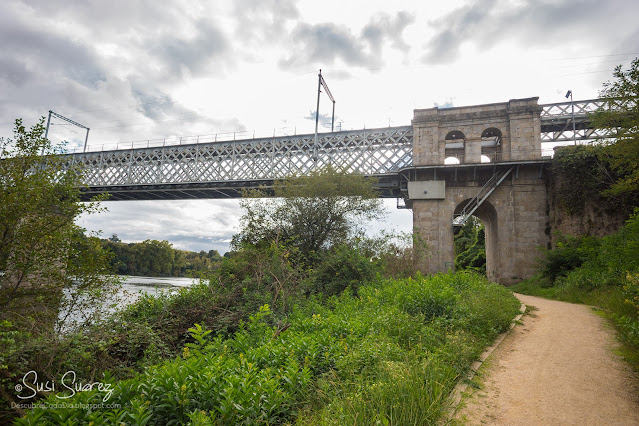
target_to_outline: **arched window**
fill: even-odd
[[[497,128],[491,127],[483,130],[481,137],[482,140],[481,145],[481,162],[483,163],[499,161],[501,160],[501,152],[502,132]]]
[[[447,133],[445,140],[445,158],[446,156],[445,164],[459,164],[464,162],[464,157],[465,137],[464,133],[458,130],[454,130]]]

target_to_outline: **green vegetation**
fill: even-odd
[[[597,127],[609,129],[613,134],[614,142],[607,144],[604,154],[605,158],[611,168],[617,176],[606,191],[606,195],[614,195],[634,193],[639,193],[639,58],[635,58],[628,70],[623,70],[621,66],[617,66],[613,74],[616,80],[605,83],[600,95],[606,102],[606,106],[593,115],[593,122]]]
[[[189,330],[192,340],[185,345],[180,357],[149,368],[129,380],[117,381],[108,376],[99,380],[113,384],[108,403],[122,405],[119,409],[36,408],[16,424],[53,423],[77,423],[110,424],[114,421],[137,424],[280,424],[295,421],[300,424],[431,424],[442,414],[448,394],[468,365],[497,333],[507,328],[519,305],[507,289],[487,282],[478,276],[467,273],[401,280],[378,279],[360,287],[358,298],[348,291],[323,301],[315,296],[293,307],[287,315],[277,315],[265,304],[231,335],[213,337],[213,333],[196,324]],[[72,404],[100,404],[108,395],[103,391],[86,391],[65,401]],[[54,405],[61,400],[52,395],[43,403]]]
[[[614,72],[615,81],[605,83],[600,95],[606,106],[592,115],[594,126],[610,131],[610,138],[603,140],[599,144],[586,146],[582,145],[567,147],[558,150],[553,160],[551,172],[559,184],[556,190],[558,199],[565,210],[572,214],[582,214],[586,202],[603,207],[603,212],[610,215],[619,214],[624,218],[628,217],[639,202],[639,58],[632,62],[630,69],[625,71],[619,65]]]
[[[84,231],[73,223],[77,215],[98,212],[98,203],[79,203],[79,186],[82,170],[64,167],[60,158],[53,155],[60,150],[44,138],[43,119],[30,129],[24,127],[21,120],[16,120],[13,140],[0,138],[0,395],[6,403],[15,402],[14,391],[18,378],[31,369],[36,369],[44,380],[51,379],[57,374],[56,355],[73,348],[73,344],[60,338],[60,330],[91,323],[101,316],[103,306],[99,303],[117,290],[117,280],[108,275],[108,254],[103,250],[97,236],[85,236]],[[7,409],[0,410],[0,422],[5,423]]]
[[[455,260],[455,271],[468,270],[472,270],[482,274],[486,274],[486,258],[485,235],[485,230],[484,226],[478,218],[471,216],[457,232],[454,238]]]
[[[55,323],[60,303],[65,309],[86,310],[92,301],[104,296],[102,292],[112,287],[113,281],[103,275],[107,270],[107,257],[100,247],[96,237],[85,237],[82,230],[72,222],[80,214],[97,212],[97,203],[79,203],[81,170],[70,168],[65,170],[61,160],[53,156],[58,148],[52,146],[44,136],[43,119],[29,130],[23,126],[21,120],[16,121],[13,139],[0,138],[0,273],[0,320],[13,321],[23,329],[43,331]],[[70,291],[74,297],[62,298],[62,290]],[[38,309],[32,309],[34,305],[38,305]]]
[[[304,257],[304,261],[312,265],[320,259],[323,251],[337,245],[346,243],[359,233],[358,225],[363,221],[382,217],[383,213],[381,201],[372,185],[372,181],[360,176],[337,171],[330,165],[301,177],[292,177],[275,183],[273,189],[273,198],[263,198],[269,194],[262,190],[249,191],[240,206],[246,211],[241,220],[241,231],[234,239],[234,247],[239,248],[245,244],[258,245],[275,241],[284,241],[289,245],[298,249],[298,254]]]
[[[634,207],[639,205],[639,191],[612,191],[616,183],[628,177],[626,173],[614,167],[611,161],[610,153],[614,145],[599,144],[597,145],[586,145],[568,146],[557,149],[550,168],[551,179],[555,182],[554,195],[558,201],[558,206],[570,215],[582,215],[585,211],[586,205],[595,206],[601,213],[601,217],[607,216],[613,218],[618,215],[626,219],[632,212]]]
[[[196,252],[174,249],[168,241],[146,240],[140,243],[123,243],[114,235],[110,238],[102,241],[104,248],[114,254],[110,262],[114,273],[121,275],[130,275],[164,277],[169,276],[177,277],[196,276],[209,272],[216,268],[222,260],[222,256],[215,250]]]

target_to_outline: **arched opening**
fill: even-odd
[[[454,239],[455,271],[466,270],[471,270],[486,275],[486,261],[485,238],[485,227],[482,221],[472,214],[465,222],[462,226],[455,227],[454,232]]]
[[[454,130],[447,133],[445,139],[445,164],[459,164],[464,162],[465,137],[464,133],[458,130]],[[452,162],[451,158],[457,159],[457,162]]]
[[[481,162],[483,163],[501,161],[501,150],[502,132],[497,128],[491,127],[483,130],[481,137]]]
[[[445,158],[444,164],[447,165],[461,164],[459,158],[452,156],[450,157]]]
[[[496,210],[490,202],[484,201],[475,211],[463,227],[455,226],[454,233],[454,241],[456,264],[458,255],[457,250],[464,248],[464,243],[458,240],[465,236],[475,239],[472,241],[467,241],[466,244],[470,244],[467,248],[469,249],[474,246],[474,251],[469,252],[459,261],[464,261],[466,266],[470,261],[474,261],[474,265],[481,261],[479,250],[481,250],[481,240],[483,236],[485,263],[484,270],[488,279],[495,280],[499,261],[498,223]],[[467,199],[458,204],[455,210],[455,218],[459,215],[471,199]],[[466,233],[458,237],[464,226],[467,226]],[[468,224],[471,219],[475,223]],[[483,235],[479,234],[483,231]]]

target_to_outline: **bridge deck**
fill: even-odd
[[[317,143],[313,134],[239,140],[152,146],[149,141],[146,146],[106,151],[66,154],[69,165],[79,164],[85,169],[86,199],[98,193],[109,192],[112,200],[218,198],[239,197],[241,189],[270,185],[273,180],[293,175],[302,175],[329,164],[336,165],[350,172],[378,177],[385,197],[400,197],[400,170],[412,167],[412,149],[413,141],[412,126],[393,127],[318,134]],[[572,127],[572,103],[542,105],[541,121],[542,143],[554,143],[573,140]],[[576,139],[585,142],[601,135],[600,130],[592,128],[587,114],[602,106],[602,100],[574,102]],[[499,157],[492,160],[499,162]]]

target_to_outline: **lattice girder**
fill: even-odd
[[[225,196],[236,193],[238,188],[295,175],[303,175],[329,164],[346,171],[372,176],[391,176],[413,165],[413,142],[412,125],[366,130],[337,132],[319,134],[316,142],[314,134],[226,141],[169,145],[151,146],[121,150],[67,154],[69,164],[78,164],[84,167],[84,184],[88,187],[103,190],[111,188],[154,188],[180,185],[192,188],[206,186],[202,191],[208,194],[217,191]],[[602,99],[541,105],[541,141],[548,144],[573,140],[573,118],[576,131],[574,139],[584,141],[611,136],[603,130],[593,128],[588,115],[599,108],[608,107]],[[156,191],[169,191],[180,192],[173,188]],[[122,191],[122,200],[127,195]]]
[[[320,134],[316,145],[314,135],[304,135],[246,140],[130,149],[122,151],[107,151],[96,153],[71,154],[71,161],[85,166],[85,186],[136,185],[262,180],[272,180],[286,177],[294,174],[301,175],[328,164],[366,175],[376,175],[394,173],[412,164],[412,126]]]

